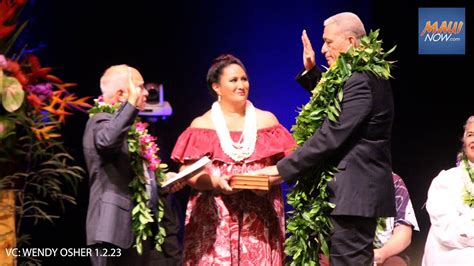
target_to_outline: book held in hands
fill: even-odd
[[[173,184],[179,181],[180,180],[186,179],[191,177],[197,172],[201,170],[205,166],[212,161],[206,156],[205,156],[200,159],[194,163],[190,165],[183,170],[176,174],[174,177],[167,179],[161,183],[161,188],[166,189],[170,187]]]
[[[253,175],[240,174],[238,175],[233,175],[230,179],[229,184],[232,188],[239,189],[251,189],[268,191],[270,186],[269,185],[269,176]]]

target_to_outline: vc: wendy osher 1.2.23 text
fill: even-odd
[[[96,256],[111,257],[118,257],[122,256],[120,248],[6,248],[5,252],[7,256],[22,257],[90,257],[94,255]]]

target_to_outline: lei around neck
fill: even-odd
[[[227,155],[236,162],[239,162],[251,156],[255,150],[257,135],[257,121],[255,109],[252,103],[247,100],[244,122],[244,127],[239,140],[235,143],[232,139],[228,128],[219,102],[214,102],[211,109],[211,118],[214,125],[223,151]]]
[[[163,244],[166,234],[165,229],[159,225],[164,215],[164,203],[158,196],[155,213],[151,209],[150,195],[147,191],[147,185],[150,185],[148,171],[154,172],[157,184],[160,184],[165,178],[165,173],[167,169],[167,165],[161,163],[160,158],[156,155],[159,149],[156,143],[156,137],[149,135],[147,129],[148,123],[142,123],[137,117],[134,123],[129,129],[127,141],[129,153],[131,158],[131,168],[136,177],[128,184],[131,189],[134,206],[131,212],[132,216],[132,228],[135,238],[135,247],[140,255],[143,251],[142,241],[153,235],[151,227],[153,224],[158,226],[154,237],[156,250],[162,252],[161,245]],[[103,97],[101,95],[98,99],[94,99],[95,104],[88,112],[90,117],[101,112],[113,114],[121,107],[122,103],[109,104],[103,101]]]
[[[325,72],[314,90],[308,103],[302,107],[296,119],[296,124],[292,126],[293,135],[298,145],[302,144],[312,136],[321,126],[326,119],[337,123],[341,108],[341,102],[343,98],[343,85],[353,72],[360,71],[368,71],[373,73],[378,77],[386,79],[390,77],[390,66],[393,62],[384,60],[396,47],[385,53],[381,47],[382,41],[378,40],[379,30],[375,30],[361,39],[360,44],[357,48],[350,48],[347,53],[340,54],[335,64]],[[327,241],[332,227],[329,218],[329,212],[336,206],[328,201],[327,184],[333,178],[338,169],[333,165],[327,165],[318,170],[300,177],[292,191],[287,195],[287,201],[294,209],[290,214],[287,224],[287,229],[291,236],[285,241],[285,253],[292,257],[291,265],[319,265],[319,253],[329,254]]]
[[[464,168],[468,174],[468,177],[463,178],[464,188],[463,200],[464,204],[465,204],[470,207],[474,207],[474,169],[472,169],[471,165],[468,160],[467,156],[463,155],[462,160],[462,164]]]

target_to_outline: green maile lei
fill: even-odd
[[[132,228],[135,238],[135,247],[140,255],[143,251],[142,241],[153,235],[151,228],[156,218],[156,225],[158,225],[157,232],[154,237],[155,249],[161,252],[166,233],[165,229],[159,226],[164,214],[164,202],[158,197],[155,216],[150,207],[150,196],[146,190],[146,185],[148,181],[145,175],[144,166],[154,172],[157,184],[160,184],[166,177],[165,173],[167,169],[167,164],[162,164],[157,155],[158,147],[155,142],[156,138],[148,134],[146,123],[143,123],[137,118],[129,130],[127,140],[129,153],[131,158],[131,167],[136,177],[130,182],[129,186],[132,192],[132,198],[134,205],[132,212]],[[97,113],[102,112],[114,114],[120,108],[121,104],[120,102],[113,105],[104,102],[102,97],[94,100],[95,104],[88,112],[91,117]]]
[[[464,204],[472,208],[474,207],[474,171],[470,165],[467,156],[463,154],[461,158],[462,165],[468,174],[468,177],[463,178],[464,187],[463,200]]]
[[[380,30],[372,31],[361,39],[360,44],[357,48],[350,48],[347,53],[341,53],[335,64],[324,73],[313,92],[309,102],[302,107],[296,119],[296,123],[292,128],[293,135],[298,145],[302,144],[311,137],[322,125],[326,118],[337,124],[341,108],[341,102],[343,98],[343,85],[353,72],[371,72],[377,76],[386,79],[390,78],[390,67],[393,62],[384,60],[396,47],[384,53],[381,40],[377,40]],[[290,235],[285,242],[285,253],[293,258],[290,265],[319,265],[319,254],[329,254],[328,240],[332,226],[329,219],[329,213],[336,206],[328,201],[328,182],[333,178],[338,169],[333,165],[326,165],[316,171],[299,178],[291,192],[287,196],[287,200],[294,210],[289,212],[290,216],[287,223],[287,231]]]

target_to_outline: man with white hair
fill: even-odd
[[[328,183],[329,201],[336,205],[329,216],[333,226],[330,236],[330,265],[373,265],[374,254],[372,245],[378,217],[395,216],[394,188],[391,171],[391,131],[394,111],[391,88],[388,80],[376,76],[369,71],[365,72],[353,72],[343,85],[343,99],[341,103],[341,110],[337,123],[325,118],[321,127],[292,154],[278,162],[277,166],[258,172],[287,182],[291,182],[323,165],[336,165],[338,169],[334,179]],[[357,47],[362,37],[366,34],[363,24],[357,15],[347,12],[335,15],[324,21],[323,45],[321,50],[331,68],[341,53],[347,52],[350,47]],[[298,82],[309,91],[315,88],[323,73],[315,65],[315,53],[304,30],[302,36],[304,69],[297,77]]]
[[[132,229],[132,222],[131,209],[133,205],[129,184],[135,177],[131,167],[130,156],[127,144],[128,131],[134,122],[139,112],[144,106],[148,94],[143,85],[144,81],[137,69],[124,65],[116,65],[107,69],[101,78],[100,83],[102,95],[101,105],[115,106],[120,103],[119,107],[112,113],[100,112],[93,115],[87,123],[83,138],[83,148],[89,174],[90,192],[86,226],[87,244],[94,248],[91,259],[93,265],[148,265],[152,248],[150,239],[143,243],[143,255],[139,256],[132,245],[134,240]],[[151,198],[157,197],[155,189]]]

